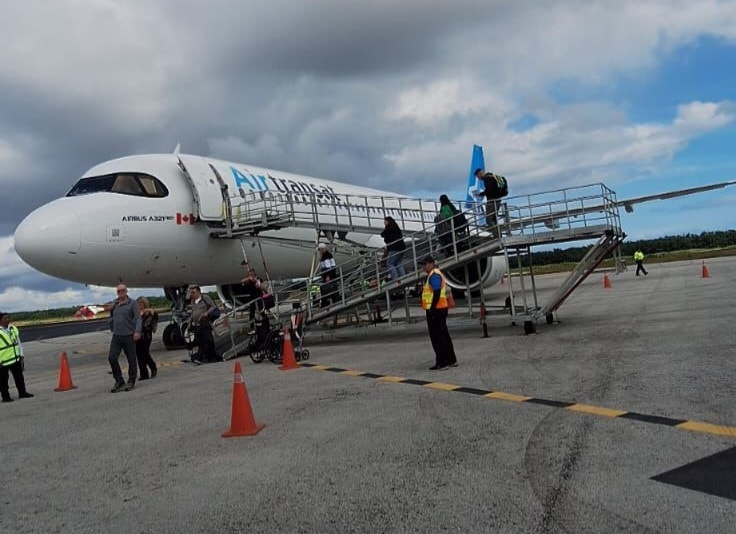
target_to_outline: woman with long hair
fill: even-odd
[[[406,246],[404,242],[402,231],[392,216],[385,216],[384,221],[385,228],[380,234],[386,244],[386,261],[391,280],[395,280],[406,275],[406,271],[402,262]]]
[[[136,353],[141,381],[157,376],[157,367],[150,353],[150,348],[153,335],[157,327],[158,319],[158,313],[150,307],[150,301],[145,297],[139,297],[137,301],[142,321],[142,334],[140,338],[136,343]]]

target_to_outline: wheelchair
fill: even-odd
[[[284,331],[282,323],[277,321],[272,325],[266,313],[262,313],[258,322],[248,344],[249,355],[254,363],[259,363],[267,359],[274,363],[280,364],[283,360]],[[289,331],[293,346],[295,361],[309,360],[310,355],[309,350],[303,347],[304,331],[304,314],[299,303],[294,303],[289,325]]]
[[[271,361],[275,361],[280,358],[283,341],[282,326],[280,322],[276,322],[272,325],[267,313],[265,311],[259,313],[255,324],[255,328],[248,342],[247,349],[251,359],[255,363],[259,363],[263,361],[267,358]]]

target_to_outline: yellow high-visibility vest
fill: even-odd
[[[20,361],[20,355],[18,339],[18,329],[12,324],[7,331],[0,329],[0,365],[5,366],[9,366],[19,361]]]
[[[423,287],[422,296],[422,308],[426,310],[430,309],[432,303],[434,291],[429,283],[429,279],[435,274],[438,274],[441,278],[441,283],[440,296],[435,309],[444,309],[448,308],[447,291],[447,286],[445,278],[441,271],[437,267],[428,274]]]

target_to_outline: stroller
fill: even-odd
[[[290,319],[289,333],[292,341],[295,358],[296,361],[307,360],[309,359],[310,353],[308,349],[303,348],[303,341],[305,332],[304,325],[304,313],[299,302],[297,302],[292,304],[292,313]]]

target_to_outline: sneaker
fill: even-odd
[[[447,370],[448,368],[448,366],[439,366],[435,365],[435,366],[429,368],[429,370]]]
[[[22,394],[19,394],[19,398],[33,398],[34,396],[33,394],[26,392]]]
[[[8,398],[2,398],[2,402],[5,403],[13,402],[14,400],[10,397],[6,397]]]
[[[449,365],[449,367],[458,367],[458,362],[454,362]]]
[[[122,380],[117,382],[116,382],[115,386],[111,389],[111,393],[115,393],[119,392],[123,390],[125,386],[125,384]]]
[[[135,380],[129,380],[125,386],[124,385],[124,390],[127,391],[134,389],[135,385]]]

